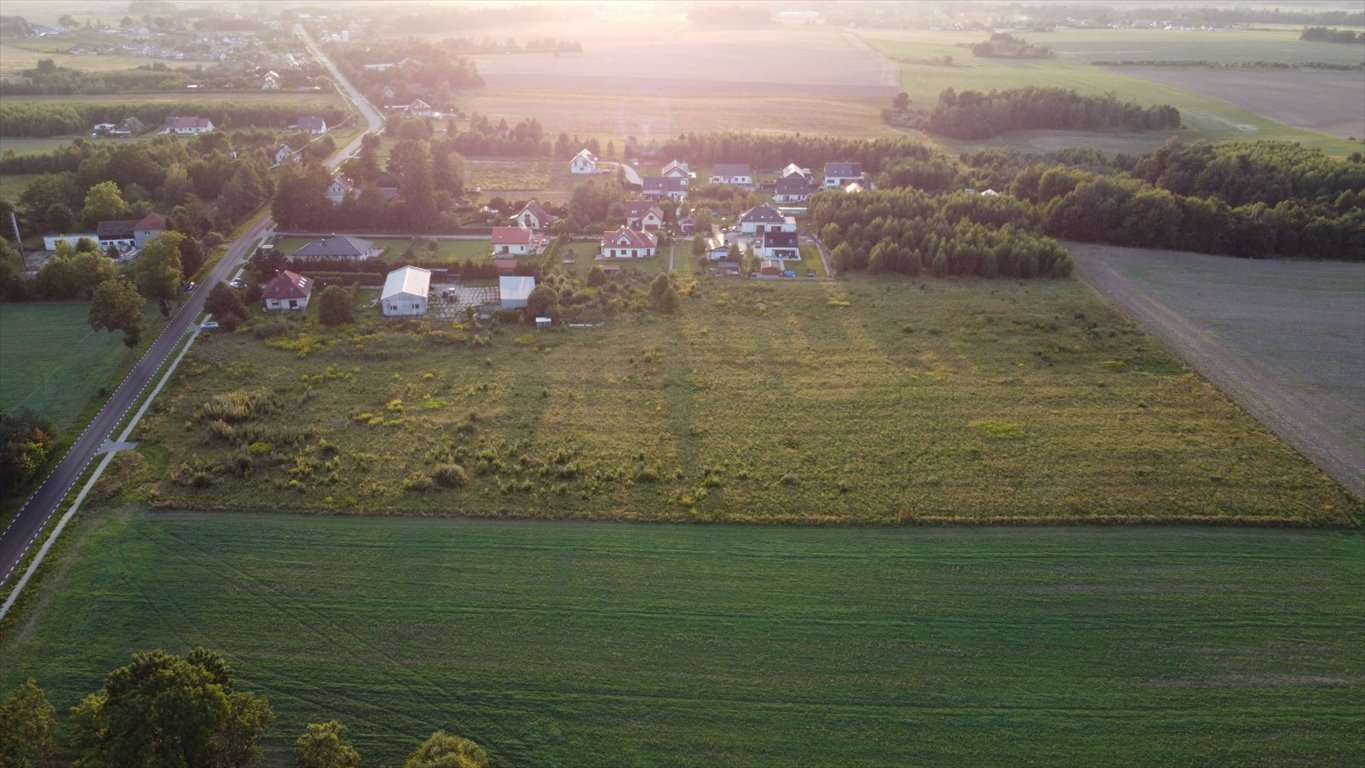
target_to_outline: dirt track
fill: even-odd
[[[1175,349],[1185,361],[1220,388],[1293,447],[1360,498],[1365,496],[1365,264],[1278,261],[1255,261],[1207,255],[1068,243],[1082,279]]]

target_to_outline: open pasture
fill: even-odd
[[[1365,327],[1365,265],[1354,263],[1235,259],[1210,255],[1072,243],[1081,276],[1174,347],[1187,360],[1288,441],[1359,495],[1365,497]]]
[[[275,510],[285,491],[298,509],[341,512],[763,522],[896,524],[947,521],[1190,521],[1354,525],[1361,505],[1079,283],[876,279],[855,278],[845,282],[703,280],[678,317],[626,314],[599,327],[538,333],[502,327],[474,348],[470,329],[438,325],[384,323],[371,313],[355,328],[304,327],[264,340],[247,333],[216,335],[197,344],[138,436],[181,458],[157,491],[164,503],[197,508]],[[256,397],[263,413],[223,429],[204,403]],[[446,486],[431,485],[436,466],[452,465]],[[260,445],[249,456],[237,436]]]
[[[162,647],[180,653],[199,643],[221,650],[237,672],[239,688],[267,696],[278,716],[267,738],[268,765],[293,765],[291,745],[306,723],[336,718],[346,723],[367,764],[392,764],[438,727],[485,744],[497,765],[846,766],[925,765],[1353,765],[1365,760],[1361,739],[1365,542],[1358,534],[1197,528],[796,529],[146,512],[135,508],[92,512],[19,621],[3,628],[0,692],[33,675],[63,713],[133,651]]]
[[[159,59],[127,55],[75,55],[65,52],[75,43],[69,38],[55,38],[61,42],[44,45],[39,39],[27,38],[7,38],[0,45],[0,74],[13,75],[36,68],[38,60],[51,59],[58,66],[79,70],[100,72],[132,69],[142,66],[158,63],[174,68],[190,68],[206,62]]]

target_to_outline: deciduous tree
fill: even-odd
[[[124,334],[124,344],[131,349],[138,344],[144,325],[142,311],[144,300],[133,283],[124,278],[111,278],[103,282],[93,291],[87,320],[93,329],[111,332],[120,331]]]
[[[93,185],[85,196],[83,211],[83,218],[87,227],[95,227],[99,221],[120,219],[128,213],[128,207],[117,185],[110,180]]]
[[[140,292],[147,298],[158,301],[163,316],[169,316],[170,301],[176,298],[184,277],[179,251],[179,245],[184,236],[177,232],[168,231],[148,239],[134,263],[134,274]]]
[[[473,741],[442,731],[437,731],[411,754],[404,763],[403,768],[488,768],[488,757],[486,751]]]
[[[296,740],[295,744],[298,763],[301,768],[354,768],[359,764],[360,756],[358,752],[349,742],[346,736],[347,727],[337,721],[333,720],[323,723],[308,724],[305,733]]]
[[[329,285],[320,294],[319,321],[325,325],[337,325],[352,322],[353,318],[352,298],[350,292],[338,285]]]
[[[54,732],[57,726],[55,712],[42,690],[33,679],[29,678],[0,703],[0,766],[7,768],[41,768],[52,765],[55,751]]]

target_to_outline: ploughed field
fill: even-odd
[[[838,283],[687,280],[679,316],[628,311],[596,327],[537,332],[518,325],[485,332],[446,322],[384,323],[369,309],[358,325],[335,328],[257,320],[256,328],[233,334],[203,334],[139,430],[137,439],[174,457],[164,475],[129,473],[129,484],[153,482],[156,503],[175,507],[386,514],[793,523],[854,523],[1168,521],[1354,526],[1362,504],[1295,453],[1147,334],[1076,281],[913,280],[856,276]]]
[[[306,723],[336,718],[347,724],[367,764],[397,761],[437,727],[460,733],[487,745],[497,765],[844,766],[1002,764],[1060,765],[1358,765],[1365,757],[1361,739],[1365,542],[1358,534],[1230,528],[790,528],[146,512],[137,506],[97,510],[79,529],[0,650],[0,691],[33,675],[63,712],[134,651],[160,646],[180,653],[199,643],[221,650],[238,673],[238,687],[267,696],[279,716],[268,737],[269,765],[292,765],[291,745]]]

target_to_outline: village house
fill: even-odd
[[[257,87],[261,90],[280,90],[281,83],[279,74],[273,71],[267,71],[257,82]]]
[[[178,135],[195,135],[214,131],[214,125],[209,119],[197,117],[178,117],[166,117],[163,126],[163,132]]]
[[[706,256],[709,261],[720,261],[726,259],[729,253],[729,249],[723,236],[718,234],[712,234],[706,238]]]
[[[783,260],[801,260],[797,232],[777,231],[767,231],[762,234],[758,252],[761,258]]]
[[[384,317],[404,317],[425,315],[427,311],[431,272],[427,269],[411,266],[405,266],[387,273],[381,297],[381,312]]]
[[[500,276],[499,281],[499,300],[501,309],[523,309],[527,306],[530,294],[534,290],[536,283],[535,278],[530,276]]]
[[[754,182],[749,164],[716,164],[713,169],[710,183],[740,186],[753,186]]]
[[[774,194],[774,201],[778,203],[803,203],[808,202],[810,196],[814,190],[812,185],[807,177],[799,173],[785,176],[781,178],[776,182]]]
[[[518,213],[510,218],[518,227],[538,232],[549,227],[548,226],[559,219],[559,217],[551,215],[537,200],[531,199]]]
[[[548,239],[543,237],[528,229],[517,226],[513,227],[493,227],[491,234],[491,240],[494,256],[515,256],[534,255],[542,252],[548,244]]]
[[[327,133],[328,129],[325,119],[319,116],[304,116],[297,119],[297,127],[299,131],[307,133],[311,135],[323,135]]]
[[[813,182],[813,175],[810,169],[801,167],[793,163],[790,163],[783,168],[780,175],[784,178],[795,175],[803,176],[809,182]]]
[[[348,198],[355,198],[359,193],[356,184],[349,177],[337,175],[329,185],[325,193],[326,198],[334,204],[339,204]]]
[[[627,201],[624,205],[624,212],[627,227],[639,231],[654,231],[662,227],[664,222],[664,211],[656,204],[650,201]]]
[[[268,282],[263,293],[264,303],[266,311],[305,311],[310,299],[313,282],[311,278],[284,269]]]
[[[742,213],[739,220],[740,231],[745,234],[759,234],[769,231],[796,232],[796,226],[794,218],[784,216],[770,204],[764,204],[754,207]]]
[[[696,217],[694,213],[690,212],[677,221],[677,227],[680,233],[685,236],[694,236],[697,223]]]
[[[297,159],[297,152],[287,145],[282,145],[275,149],[271,156],[274,165],[280,165],[285,163],[292,162]]]
[[[571,160],[569,166],[571,174],[581,175],[594,174],[598,173],[598,159],[592,152],[584,148]]]
[[[657,238],[652,232],[640,232],[624,226],[616,230],[603,232],[597,259],[633,259],[653,257],[656,253]]]
[[[647,199],[656,201],[666,199],[676,202],[685,200],[687,193],[687,179],[673,176],[650,176],[643,178],[643,185],[642,196]]]
[[[663,166],[660,175],[665,177],[669,177],[683,179],[690,179],[695,177],[691,171],[688,163],[683,161],[679,161],[675,159]]]
[[[135,220],[108,220],[98,222],[96,232],[97,242],[101,250],[106,250],[112,245],[121,252],[127,252],[134,249],[140,250],[148,239],[166,231],[166,219],[158,213],[149,213],[142,218]]]
[[[864,183],[864,177],[860,163],[831,162],[824,165],[824,177],[823,188],[828,189],[834,189],[845,187],[851,183]]]
[[[347,235],[332,235],[311,241],[299,249],[293,256],[294,260],[305,261],[335,260],[358,261],[380,257],[384,251],[371,241]]]
[[[135,116],[130,116],[123,119],[115,130],[110,134],[116,136],[138,136],[146,130],[145,124]]]

